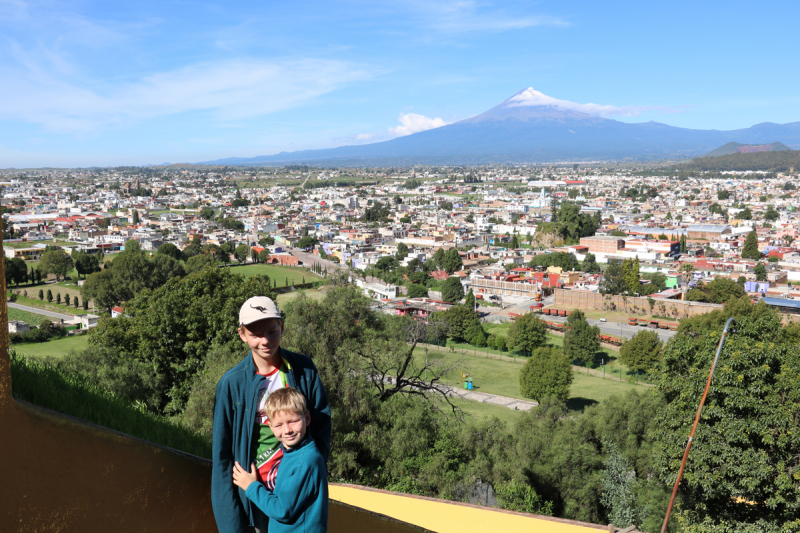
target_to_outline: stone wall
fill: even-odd
[[[555,297],[554,307],[567,309],[573,308],[603,310],[624,312],[632,315],[653,315],[666,316],[677,319],[689,317],[710,312],[723,307],[723,305],[666,299],[653,298],[655,304],[651,312],[647,297],[629,297],[605,295],[593,292],[555,289],[554,293]],[[660,304],[664,305],[664,313]]]

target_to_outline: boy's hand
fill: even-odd
[[[244,469],[237,461],[233,469],[233,483],[242,489],[246,491],[250,484],[257,481],[255,465],[251,463],[251,471],[249,472]]]

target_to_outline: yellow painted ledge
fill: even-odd
[[[337,484],[329,484],[330,499],[394,518],[439,533],[490,532],[515,532],[534,531],[538,533],[586,533],[590,531],[608,531],[606,526],[521,513],[516,513],[497,509],[404,494],[353,485]]]

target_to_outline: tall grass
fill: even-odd
[[[86,383],[77,377],[65,374],[52,363],[20,355],[11,350],[11,372],[13,397],[66,414],[136,437],[205,458],[211,458],[211,442],[202,436],[179,425],[165,417],[151,413],[98,387]]]

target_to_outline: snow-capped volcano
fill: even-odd
[[[555,98],[529,87],[520,91],[488,111],[461,121],[387,141],[363,145],[287,153],[251,158],[235,158],[207,162],[213,164],[245,165],[299,163],[365,165],[520,163],[552,161],[647,159],[701,155],[729,141],[751,144],[764,144],[779,141],[793,148],[800,148],[800,122],[785,124],[764,123],[745,129],[730,131],[685,129],[654,122],[626,123],[606,117],[617,116],[636,116],[647,110],[657,109],[663,112],[669,108],[649,106],[619,106],[588,103],[582,104]]]
[[[619,116],[627,117],[636,116],[645,111],[654,110],[664,111],[669,109],[662,106],[619,106],[590,103],[583,104],[565,100],[561,100],[547,95],[530,87],[518,92],[497,107],[503,106],[508,108],[519,107],[536,107],[547,106],[563,110],[574,111],[600,117]]]

